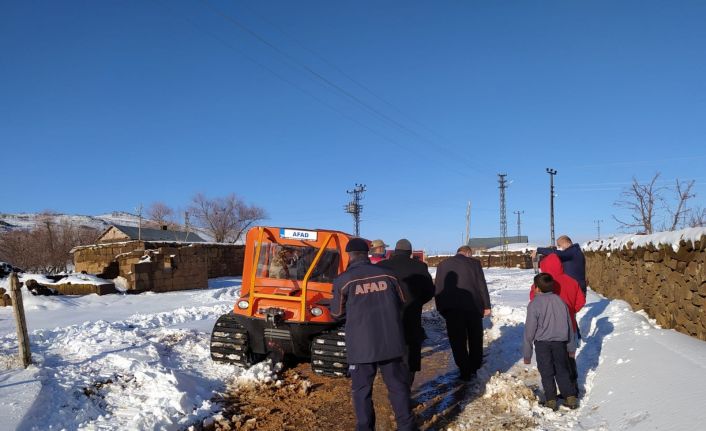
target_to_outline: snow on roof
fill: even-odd
[[[587,242],[582,245],[583,251],[619,250],[625,248],[630,249],[650,245],[656,246],[663,245],[670,245],[676,253],[679,249],[681,241],[692,242],[699,240],[702,236],[706,236],[706,227],[696,227],[676,231],[660,232],[649,235],[643,235],[631,234],[613,237],[600,240],[592,240]]]
[[[156,229],[143,227],[141,228],[134,226],[127,226],[114,224],[112,227],[114,227],[125,234],[131,239],[135,240],[140,239],[146,241],[172,241],[195,242],[206,242],[197,233],[176,230]]]

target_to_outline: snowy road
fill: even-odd
[[[208,290],[155,294],[70,297],[26,297],[27,316],[35,366],[19,371],[10,356],[16,352],[16,335],[9,308],[0,309],[0,409],[3,413],[2,430],[64,429],[183,429],[220,410],[211,400],[229,384],[237,386],[244,381],[266,381],[275,378],[266,363],[247,370],[213,363],[209,358],[208,339],[215,318],[231,308],[238,295],[240,279],[216,279]],[[521,364],[521,339],[532,271],[491,269],[486,271],[494,307],[492,319],[486,319],[487,358],[476,382],[460,392],[447,383],[456,371],[442,339],[436,338],[437,345],[427,346],[425,357],[431,371],[415,383],[414,393],[420,400],[429,394],[435,407],[417,412],[430,429],[491,429],[495,428],[560,430],[699,429],[701,424],[701,402],[706,396],[706,343],[669,330],[662,330],[621,301],[610,301],[590,292],[587,305],[578,317],[585,340],[577,356],[580,385],[585,393],[580,410],[552,412],[537,406],[538,380],[534,367]],[[425,313],[425,323],[431,331],[443,331],[443,321],[432,311]]]

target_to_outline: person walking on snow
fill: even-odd
[[[375,431],[375,415],[372,398],[373,382],[379,368],[388,390],[388,396],[396,419],[398,430],[407,431],[417,431],[417,426],[411,409],[409,371],[404,361],[406,350],[401,314],[405,296],[393,271],[370,263],[367,242],[360,238],[352,238],[344,248],[349,256],[349,267],[333,280],[333,297],[331,305],[331,315],[338,320],[345,320],[345,336],[353,402],[356,418],[356,431]]]
[[[421,370],[421,353],[422,343],[425,338],[425,332],[421,323],[421,317],[423,305],[434,297],[435,287],[426,263],[412,258],[412,245],[408,239],[400,239],[396,244],[393,252],[389,259],[381,261],[378,265],[394,271],[407,297],[407,301],[404,306],[402,314],[403,325],[408,352],[406,358],[410,373],[410,384],[414,381],[415,372]]]
[[[491,305],[486,282],[480,261],[471,257],[471,249],[467,246],[461,246],[457,251],[456,255],[446,259],[437,266],[435,285],[435,300],[437,311],[445,318],[448,336],[454,360],[460,371],[460,378],[465,381],[470,380],[482,365],[483,351],[483,318],[491,314]]]
[[[581,290],[586,297],[587,287],[585,264],[585,257],[579,245],[572,243],[571,239],[566,235],[562,235],[557,240],[558,249],[550,248],[539,248],[531,254],[533,259],[539,254],[547,256],[553,254],[559,257],[564,266],[565,273],[576,280],[579,284]]]
[[[534,285],[535,297],[528,305],[524,332],[523,351],[524,364],[530,364],[534,345],[537,367],[540,374],[545,396],[545,406],[557,411],[557,385],[565,397],[565,405],[573,410],[578,407],[576,390],[571,380],[568,358],[575,355],[576,346],[573,325],[568,307],[560,297],[554,293],[555,282],[551,275],[543,272],[534,277]]]
[[[581,291],[578,283],[576,280],[564,273],[562,263],[557,255],[551,254],[542,259],[540,263],[540,268],[542,273],[546,273],[551,275],[554,281],[554,293],[558,295],[564,302],[567,306],[571,317],[572,324],[572,328],[577,335],[578,333],[578,327],[576,315],[585,304],[585,297]],[[578,377],[576,361],[574,357],[569,357],[570,374],[572,383],[576,389],[578,395]],[[533,285],[530,291],[530,302],[535,298],[536,285]],[[578,344],[578,336],[574,341]]]

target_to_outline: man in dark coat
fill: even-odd
[[[407,297],[403,310],[402,318],[407,349],[407,363],[410,373],[410,382],[413,382],[415,373],[421,369],[421,351],[422,343],[425,337],[425,333],[421,323],[421,317],[423,305],[434,297],[435,287],[426,263],[412,258],[412,246],[409,240],[401,239],[396,244],[392,255],[386,260],[381,261],[378,265],[394,271]]]
[[[373,383],[379,367],[388,390],[388,396],[395,414],[398,430],[418,430],[411,410],[409,372],[403,359],[406,349],[401,314],[405,296],[393,271],[371,263],[368,257],[368,246],[365,240],[353,237],[345,247],[350,257],[348,268],[334,280],[331,313],[334,318],[345,321],[345,339],[352,386],[352,396],[357,422],[356,431],[373,431],[375,427],[375,416],[372,398]]]
[[[480,261],[471,257],[471,249],[467,246],[462,246],[458,250],[456,255],[443,261],[438,265],[435,279],[436,293],[435,300],[437,309],[446,321],[448,335],[454,359],[460,371],[460,378],[466,381],[470,380],[482,365],[483,349],[483,317],[490,316],[491,306],[486,282]]]
[[[555,254],[558,256],[562,263],[565,274],[573,278],[578,282],[585,297],[587,290],[587,285],[585,273],[585,258],[579,244],[574,244],[567,235],[562,235],[557,240],[558,249],[550,248],[538,248],[532,255],[533,259],[538,254],[544,255]]]

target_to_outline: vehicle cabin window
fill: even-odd
[[[302,281],[312,264],[319,249],[311,246],[294,246],[269,243],[264,243],[261,248],[257,269],[257,277]],[[340,255],[336,249],[325,249],[311,274],[309,281],[316,282],[331,283],[338,274]]]

